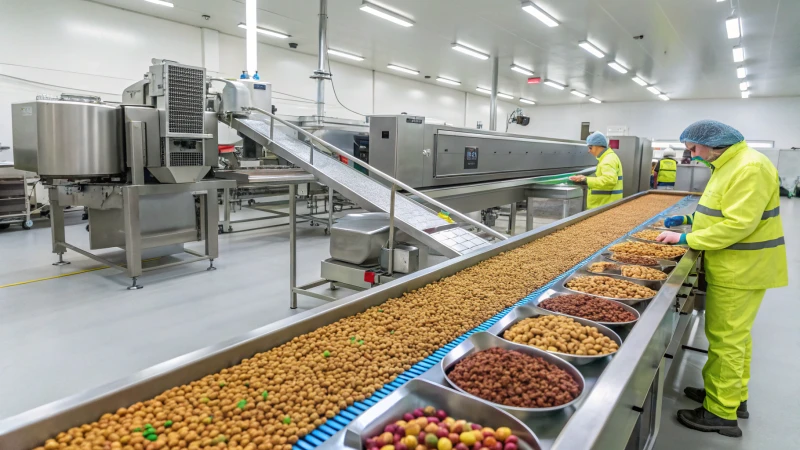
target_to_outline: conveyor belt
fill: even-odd
[[[247,119],[237,119],[232,122],[231,126],[241,133],[261,144],[279,156],[288,160],[324,181],[346,197],[365,209],[375,212],[380,211],[389,212],[390,204],[391,190],[379,182],[348,166],[319,152],[315,153],[312,165],[310,157],[311,151],[309,145],[285,133],[277,126],[273,131],[273,139],[269,140],[270,130],[269,123],[261,120]],[[421,242],[449,257],[456,257],[489,245],[488,241],[463,228],[459,228],[438,216],[436,212],[402,195],[396,195],[395,211],[398,228],[402,230]]]
[[[356,402],[351,406],[340,412],[337,416],[318,427],[305,437],[296,443],[293,448],[297,450],[311,450],[321,445],[367,409],[385,397],[408,381],[421,375],[437,364],[453,349],[473,334],[486,331],[516,307],[534,300],[565,278],[571,275],[582,265],[605,252],[609,247],[625,240],[632,234],[645,228],[649,224],[666,217],[672,212],[683,208],[693,201],[690,195],[660,213],[582,261],[547,284],[528,295],[515,304],[503,310],[488,320],[447,344],[400,375],[393,381],[389,383],[362,402]]]

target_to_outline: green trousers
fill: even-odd
[[[751,329],[766,290],[742,290],[709,284],[706,293],[705,333],[709,342],[708,359],[702,371],[706,396],[704,403],[705,409],[722,418],[732,420],[737,418],[736,411],[740,403],[748,399],[748,385],[750,378],[750,367],[752,350]]]

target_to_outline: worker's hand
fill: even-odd
[[[684,216],[672,216],[665,219],[664,223],[665,227],[669,228],[682,225],[684,220]]]
[[[569,180],[574,182],[578,184],[584,184],[586,181],[586,176],[582,175],[577,175],[569,177]]]
[[[669,231],[663,231],[656,239],[657,241],[664,244],[686,244],[686,235]]]

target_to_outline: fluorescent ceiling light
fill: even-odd
[[[745,98],[749,98],[750,94],[750,92],[746,90],[741,92],[741,97],[747,99]]]
[[[744,81],[739,84],[739,87],[741,91],[746,91],[749,87],[749,82],[745,81]]]
[[[636,76],[631,79],[640,86],[645,86],[648,84],[645,81],[637,76]]]
[[[661,93],[658,89],[653,86],[649,86],[648,88],[647,86],[648,91],[656,95],[660,95]]]
[[[575,96],[582,98],[585,98],[587,95],[576,90],[571,90],[570,93]]]
[[[669,101],[670,99],[667,95],[663,94],[659,94],[658,96],[661,100],[665,101]]]
[[[442,77],[437,77],[437,79],[436,80],[442,83],[453,85],[460,85],[462,84],[458,81]]]
[[[746,69],[742,66],[741,66],[737,68],[737,78],[745,78],[746,76]]]
[[[526,1],[522,3],[522,9],[532,15],[539,20],[549,27],[555,27],[560,24],[551,16],[535,5],[530,1]]]
[[[363,57],[353,54],[337,50],[332,49],[328,49],[328,54],[337,56],[357,61],[363,61],[364,59]]]
[[[413,75],[418,75],[419,71],[392,64],[388,64],[387,68],[405,73]]]
[[[742,62],[744,59],[744,49],[740,46],[737,46],[733,47],[733,56],[734,62]]]
[[[363,11],[384,19],[404,27],[410,27],[414,25],[414,21],[394,12],[366,1],[365,0],[360,8]]]
[[[145,1],[159,5],[169,7],[174,7],[174,4],[170,2],[162,0],[145,0]]]
[[[726,27],[727,35],[729,39],[735,39],[741,37],[741,25],[739,17],[732,16],[726,20]]]
[[[257,27],[256,30],[258,33],[273,37],[284,39],[290,37],[290,35],[283,33],[265,29],[263,28]],[[247,25],[243,23],[239,23],[238,27],[247,30]]]
[[[483,60],[487,60],[489,57],[489,55],[457,43],[453,43],[452,46],[453,49],[460,52],[474,57]]]
[[[527,76],[533,76],[534,72],[533,71],[517,65],[516,64],[512,64],[511,66],[511,70],[518,72]]]
[[[603,102],[602,101],[593,97],[590,97],[589,100],[591,102],[599,104]]]
[[[546,85],[560,90],[564,90],[566,86],[558,83],[551,80],[545,80],[544,83]]]
[[[588,52],[597,57],[600,58],[604,57],[605,55],[601,50],[589,42],[587,41],[580,41],[579,46]]]
[[[476,91],[490,95],[491,95],[491,90],[486,88],[478,87],[477,86]],[[514,97],[508,94],[506,94],[498,92],[496,96],[507,99],[513,99]]]
[[[523,103],[534,105],[535,105],[535,103],[534,101],[523,98],[520,98],[520,102]]]
[[[628,72],[628,69],[627,69],[615,61],[613,61],[608,63],[608,66],[612,68],[620,73],[624,74]]]

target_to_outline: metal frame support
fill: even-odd
[[[494,56],[492,59],[492,74],[491,85],[490,108],[490,118],[489,129],[492,131],[497,131],[497,99],[499,71],[499,63],[498,56]]]
[[[65,241],[64,214],[64,210],[58,200],[58,192],[52,189],[49,196],[50,198],[50,210],[51,232],[53,253],[58,254],[59,260],[52,265],[59,266],[66,265],[71,263],[63,260],[63,256],[66,251],[66,247],[63,245]]]
[[[510,205],[509,221],[508,225],[507,234],[513,235],[516,227],[517,206],[516,201]]]
[[[397,187],[394,183],[392,186],[390,200],[389,225],[389,244],[388,267],[388,276],[393,276],[394,242],[394,228],[395,206],[396,191]]]
[[[334,190],[332,186],[328,186],[328,225],[327,234],[330,234],[332,231],[332,227],[334,223],[334,208],[333,204],[334,194]]]
[[[293,184],[289,184],[289,207],[290,253],[290,309],[297,309],[297,294],[294,289],[297,287],[296,278],[296,271],[297,267],[296,254],[296,196],[297,186]]]
[[[146,124],[140,121],[132,121],[127,123],[127,133],[128,165],[131,169],[131,183],[135,185],[142,185],[145,183],[144,172],[144,164],[146,141]]]
[[[324,82],[331,78],[330,73],[326,71],[327,55],[327,0],[320,0],[318,46],[318,67],[310,78],[315,79],[317,86],[316,111],[317,122],[321,124],[324,116],[325,92],[325,87]]]
[[[141,248],[141,236],[139,206],[139,194],[138,189],[127,187],[122,190],[123,202],[123,216],[126,248],[125,249],[127,270],[132,280],[132,285],[128,287],[128,290],[137,290],[143,287],[137,284],[137,279],[142,273]]]
[[[209,257],[210,263],[208,270],[217,270],[213,265],[214,259],[218,257],[219,251],[219,244],[217,234],[217,229],[219,221],[219,211],[217,197],[218,193],[216,187],[209,187],[205,192],[204,198],[205,204],[205,214],[203,218],[205,221],[205,234],[204,238],[205,246],[205,255]]]

